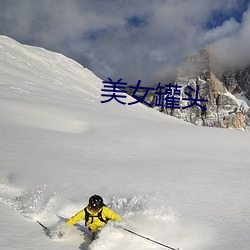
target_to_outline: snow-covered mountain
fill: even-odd
[[[175,248],[181,247],[185,250],[210,250],[214,249],[227,250],[248,250],[250,245],[249,234],[250,203],[249,199],[250,191],[249,150],[250,134],[242,131],[215,129],[195,126],[164,114],[140,104],[130,105],[122,105],[114,101],[102,104],[101,90],[103,86],[102,81],[91,72],[65,56],[39,48],[22,45],[8,37],[0,36],[0,194],[1,228],[0,249],[55,249],[110,250],[163,249],[160,246],[122,230],[109,225],[102,231],[99,238],[92,244],[84,234],[84,222],[68,230],[62,239],[49,239],[35,220],[39,220],[52,229],[59,220],[58,216],[68,218],[83,208],[87,204],[89,196],[96,193],[102,195],[106,204],[122,216],[123,226],[138,233]],[[134,101],[131,97],[127,96],[128,101]]]
[[[188,86],[192,86],[195,90],[197,85],[199,85],[199,98],[203,100],[209,100],[205,103],[206,111],[202,112],[203,110],[198,106],[194,106],[189,109],[181,110],[174,112],[174,116],[178,116],[185,120],[195,124],[199,124],[205,126],[229,128],[246,129],[250,128],[250,109],[245,100],[240,99],[233,95],[233,91],[229,92],[226,84],[218,79],[217,72],[214,72],[214,67],[209,51],[204,49],[189,57],[178,69],[178,75],[175,84],[182,86],[184,90],[182,95],[184,96],[184,93]]]
[[[164,95],[165,100],[164,104],[160,107],[156,105],[156,99],[159,98],[159,91],[155,86],[154,90],[149,91],[146,101],[159,111],[197,125],[212,127],[240,129],[248,130],[250,126],[250,107],[249,109],[250,98],[249,94],[250,88],[249,68],[239,70],[234,70],[220,71],[214,61],[208,50],[204,49],[187,58],[177,69],[177,78],[172,82],[172,95],[174,91],[177,95],[169,96],[170,90],[169,83],[166,84],[167,94]],[[194,105],[188,108],[184,108],[189,106],[195,101],[190,101],[190,99],[196,100],[196,91],[198,94],[198,105]],[[171,107],[172,102],[174,97],[176,103]],[[179,89],[175,91],[175,86]],[[180,89],[180,95],[177,93]],[[164,86],[165,82],[160,85]],[[131,91],[127,93],[131,94]]]
[[[248,67],[243,67],[236,69],[227,70],[222,73],[218,73],[217,75],[220,80],[224,83],[226,87],[229,92],[235,95],[239,95],[241,97],[239,98],[244,98],[248,104],[249,106],[250,104],[250,66],[246,66]]]

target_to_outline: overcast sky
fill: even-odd
[[[103,79],[111,78],[116,81],[121,78],[129,84],[136,83],[140,79],[144,85],[150,85],[165,79],[169,71],[185,58],[201,48],[211,47],[219,60],[225,63],[250,63],[250,15],[249,0],[0,0],[0,34],[6,35],[13,38],[22,43],[39,46],[62,53],[78,61]]]

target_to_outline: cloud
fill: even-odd
[[[224,23],[220,26],[216,26],[218,27],[208,30],[204,31],[204,33],[201,37],[200,42],[202,44],[210,44],[214,42],[218,41],[224,38],[236,33],[239,30],[240,26],[240,25],[233,17],[228,20],[224,21]]]
[[[64,0],[51,0],[37,1],[29,0],[15,1],[1,0],[0,5],[0,33],[10,36],[22,42],[41,46],[51,50],[60,52],[78,61],[91,70],[103,79],[112,78],[113,80],[121,78],[131,84],[136,82],[140,79],[144,85],[154,84],[158,81],[167,80],[167,75],[171,73],[174,66],[186,57],[199,49],[212,44],[213,51],[219,52],[223,46],[233,47],[238,44],[237,39],[231,34],[236,34],[242,42],[249,37],[247,12],[242,23],[233,18],[228,18],[221,24],[207,31],[206,25],[214,17],[214,13],[220,13],[230,17],[239,7],[237,0],[199,0],[184,0],[180,1],[170,0],[132,0],[128,1],[120,0],[74,0],[70,1]],[[242,47],[247,49],[247,43]]]
[[[218,64],[224,65],[224,67],[244,67],[250,64],[250,58],[249,54],[250,48],[250,8],[243,14],[242,22],[237,24],[237,28],[232,30],[232,32],[228,33],[226,36],[216,40],[210,44],[210,50],[213,54],[214,59],[216,60]],[[226,24],[221,27],[221,29],[227,29]]]

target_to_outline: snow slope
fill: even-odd
[[[105,104],[101,103],[102,80],[80,65],[62,55],[39,48],[22,45],[7,37],[0,36],[0,200],[1,222],[0,249],[79,249],[102,250],[107,249],[134,250],[141,249],[146,250],[163,249],[157,245],[109,225],[102,232],[99,239],[92,244],[84,234],[85,229],[83,223],[69,229],[63,239],[51,239],[45,235],[41,227],[36,223],[36,219],[53,228],[59,220],[58,215],[67,218],[79,211],[87,204],[89,196],[96,193],[102,195],[107,205],[113,209],[123,217],[122,226],[172,247],[180,247],[186,250],[209,250],[216,249],[225,250],[250,250],[250,200],[250,159],[249,154],[250,136],[248,132],[210,128],[197,127],[160,113],[143,105],[122,105],[113,101]]]

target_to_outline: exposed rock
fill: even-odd
[[[211,68],[209,54],[207,50],[203,49],[194,55],[190,57],[180,66],[175,84],[180,85],[185,89],[190,86],[196,89],[199,85],[199,99],[208,101],[204,106],[202,102],[198,102],[201,106],[207,107],[205,111],[196,105],[190,108],[186,109],[175,110],[170,113],[174,116],[179,117],[194,124],[206,126],[245,129],[249,128],[249,107],[245,102],[236,98],[228,91],[227,87],[232,89],[232,85],[227,85],[220,81],[214,73]],[[250,76],[245,73],[241,74],[245,76]],[[184,98],[184,90],[181,97]],[[166,111],[164,112],[168,113],[170,112]]]
[[[145,100],[152,105],[156,109],[169,115],[179,118],[197,125],[228,128],[243,129],[250,129],[250,111],[249,107],[245,101],[236,98],[233,94],[240,93],[246,98],[250,98],[250,67],[244,70],[231,71],[226,73],[213,72],[209,53],[206,49],[202,49],[197,53],[186,59],[184,63],[177,69],[177,75],[176,80],[172,83],[172,87],[176,86],[180,86],[179,96],[173,94],[172,98],[178,101],[179,107],[171,107],[166,103],[167,99],[167,94],[164,96],[165,100],[164,105],[155,107],[155,101],[157,97],[157,91],[150,91],[149,92]],[[195,98],[199,100],[195,105],[192,105]],[[169,85],[169,83],[163,83],[162,81],[161,86]],[[142,92],[138,95],[142,95],[145,93],[143,89]],[[198,97],[196,98],[196,93],[198,89]],[[156,90],[157,84],[153,87]],[[192,100],[184,100],[186,99],[194,99]]]
[[[218,79],[223,82],[230,93],[235,94],[240,94],[247,99],[250,100],[250,66],[247,67],[243,69],[237,69],[227,70],[226,72],[217,74]]]

